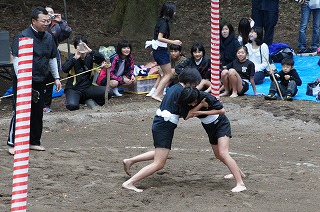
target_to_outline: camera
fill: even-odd
[[[55,19],[57,17],[53,14],[48,14],[50,18],[51,19]]]

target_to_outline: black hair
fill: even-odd
[[[294,60],[291,58],[285,58],[281,61],[281,65],[288,65],[292,67],[294,66]]]
[[[173,18],[174,14],[176,11],[176,7],[175,3],[171,2],[165,2],[162,7],[159,15],[159,18],[163,18],[163,17],[169,20],[171,20]]]
[[[87,39],[83,36],[82,35],[78,35],[74,37],[74,39],[73,44],[75,49],[76,49],[80,42],[81,41],[87,44],[88,44],[88,43]]]
[[[241,37],[242,37],[242,41],[243,45],[247,44],[249,40],[248,36],[251,30],[250,22],[248,18],[241,18],[238,25],[238,32]]]
[[[117,45],[117,47],[116,51],[119,56],[123,55],[122,54],[122,48],[127,47],[131,48],[130,49],[130,54],[127,56],[130,56],[132,51],[132,47],[130,43],[128,42],[130,41],[124,40],[120,40]]]
[[[220,23],[220,35],[221,33],[221,32],[224,26],[227,26],[229,30],[229,36],[235,32],[233,27],[231,23],[226,21],[224,21]]]
[[[244,49],[247,55],[250,53],[248,53],[248,49],[245,45],[241,45],[236,48],[235,53],[237,53],[240,49]]]
[[[201,97],[200,92],[196,87],[188,86],[186,86],[182,91],[178,100],[177,99],[177,104],[184,105],[193,103],[196,99],[197,102],[199,102]]]
[[[171,44],[169,47],[170,50],[178,50],[180,53],[182,50],[182,46],[181,45]]]
[[[257,39],[256,37],[255,41],[258,46],[261,46],[263,43],[263,29],[260,27],[253,26],[251,30],[255,32],[256,32],[257,36]],[[249,43],[252,43],[251,39],[250,41],[249,39]]]
[[[203,45],[199,43],[194,44],[191,48],[191,55],[193,58],[193,52],[196,52],[198,50],[203,52],[203,56],[205,56],[205,50]]]
[[[199,72],[196,68],[186,68],[179,74],[178,78],[179,82],[180,82],[186,85],[188,84],[193,85],[198,85],[202,79],[202,78]]]
[[[37,20],[39,18],[39,14],[49,15],[48,14],[48,13],[46,9],[43,7],[40,6],[36,7],[36,8],[32,10],[31,15],[31,22],[33,18],[34,19]]]

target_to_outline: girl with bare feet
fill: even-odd
[[[152,130],[153,137],[155,150],[147,152],[131,158],[123,160],[124,168],[125,172],[130,175],[129,171],[131,166],[135,163],[142,161],[153,160],[151,164],[147,165],[125,182],[124,182],[121,187],[138,192],[142,192],[143,190],[136,187],[135,185],[143,179],[151,175],[157,171],[163,168],[166,163],[171,148],[174,131],[177,126],[180,114],[180,107],[176,102],[185,86],[195,86],[199,84],[201,80],[201,77],[198,71],[195,69],[189,68],[191,69],[186,69],[178,76],[179,83],[172,86],[164,97],[160,105],[160,107],[157,111],[153,121]]]
[[[152,45],[152,50],[153,56],[158,65],[159,65],[163,71],[163,76],[160,81],[155,92],[151,97],[156,100],[161,101],[162,95],[163,95],[163,91],[165,87],[170,80],[172,76],[170,57],[169,51],[166,44],[173,44],[180,45],[183,43],[179,40],[170,40],[169,38],[170,36],[169,21],[172,20],[176,12],[176,5],[172,2],[167,2],[163,4],[158,21],[156,24],[154,32],[154,36],[152,41],[146,41],[146,47]]]
[[[237,59],[234,60],[226,66],[222,67],[225,69],[221,73],[221,77],[224,89],[224,93],[220,94],[220,96],[226,96],[235,97],[244,95],[249,89],[249,80],[255,95],[257,95],[256,88],[254,80],[255,68],[254,63],[247,59],[248,52],[246,46],[239,46],[236,50]]]
[[[203,127],[207,133],[209,138],[209,141],[213,150],[215,157],[224,163],[228,167],[232,174],[232,176],[228,175],[224,178],[230,178],[234,177],[236,181],[236,186],[230,191],[235,192],[240,192],[246,190],[246,188],[242,179],[245,176],[238,166],[234,159],[229,155],[229,144],[231,136],[231,128],[230,123],[228,119],[225,115],[225,110],[221,102],[211,95],[205,92],[202,92],[192,87],[185,87],[181,93],[178,104],[182,105],[182,110],[181,114],[184,119],[188,119],[194,117],[198,117],[201,121]]]

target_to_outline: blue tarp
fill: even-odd
[[[64,89],[62,89],[58,92],[54,89],[56,89],[56,85],[54,85],[52,94],[52,98],[54,98],[62,96],[64,93]],[[4,96],[11,95],[13,91],[12,92],[12,87],[11,87],[5,92]]]
[[[297,95],[292,99],[297,100],[301,100],[316,101],[316,97],[306,95],[306,92],[307,84],[311,82],[315,81],[316,78],[320,78],[320,67],[318,63],[320,56],[308,56],[306,57],[294,56],[294,63],[295,61],[294,67],[297,71],[302,81],[302,85],[298,87],[298,91]],[[271,81],[269,77],[266,77],[264,83],[260,85],[256,85],[257,92],[266,95],[268,94],[270,85],[270,81]],[[245,94],[252,95],[253,95],[253,91],[251,85],[249,89],[249,91]],[[275,63],[276,66],[279,71],[281,70],[281,64],[279,63]]]

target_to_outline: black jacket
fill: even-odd
[[[211,77],[211,72],[210,68],[211,66],[210,59],[204,56],[202,59],[201,63],[198,65],[196,64],[194,59],[193,57],[189,58],[182,63],[176,66],[175,71],[178,75],[186,68],[188,67],[192,68],[196,68],[199,72],[201,75],[203,79],[210,79]]]
[[[234,34],[235,33],[231,34],[225,39],[220,39],[220,60],[221,66],[224,66],[230,63],[235,59],[236,59],[236,50],[240,45],[239,41],[236,39]]]
[[[74,55],[71,55],[62,66],[62,69],[64,73],[69,73],[68,77],[69,76],[72,76],[83,72],[92,69],[94,63],[99,64],[103,62],[104,60],[104,56],[94,49],[91,53],[87,54],[84,60],[80,59],[82,58],[76,59],[75,60]],[[72,89],[82,91],[86,89],[92,85],[91,73],[90,71],[88,72],[71,78],[67,80],[66,86],[65,89]]]

